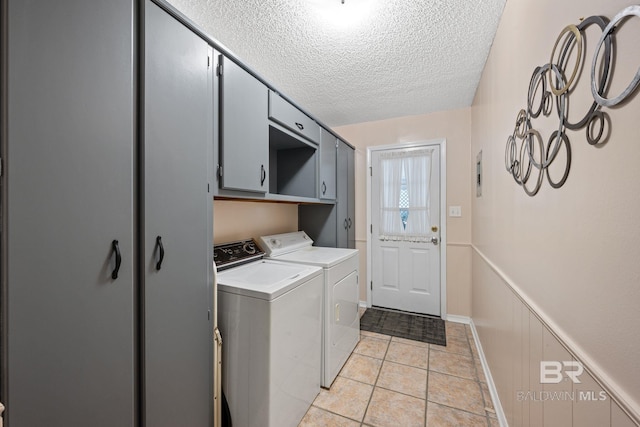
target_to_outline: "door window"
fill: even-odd
[[[380,154],[380,207],[379,212],[380,240],[426,241],[430,237],[429,192],[431,173],[431,154],[434,149],[422,149],[418,150],[398,150]]]

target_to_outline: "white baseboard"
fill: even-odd
[[[474,339],[478,353],[487,382],[487,384],[493,403],[497,418],[501,427],[508,427],[508,423],[497,392],[488,364],[486,360],[478,334],[472,319],[469,319],[469,323]]]
[[[359,308],[366,308],[364,309],[368,308],[367,302],[365,301],[359,301]]]
[[[466,324],[471,324],[471,318],[467,316],[463,316],[457,315],[448,314],[444,320],[446,320],[452,322]]]

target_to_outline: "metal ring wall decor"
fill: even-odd
[[[564,86],[557,88],[553,83],[553,79],[551,74],[551,70],[549,70],[550,87],[553,94],[558,96],[568,91],[576,76],[579,68],[582,57],[583,46],[581,33],[576,26],[571,24],[564,28],[558,37],[552,51],[550,62],[552,65],[558,44],[566,33],[570,32],[574,35],[567,39],[563,44],[564,47],[561,55],[561,59],[558,63],[558,66],[562,65],[562,60],[570,49],[573,40],[575,39],[575,43],[578,48],[578,52],[575,65],[571,76]]]
[[[632,5],[619,12],[611,21],[602,16],[591,16],[582,20],[578,25],[568,24],[560,33],[553,47],[549,63],[535,68],[529,83],[527,98],[527,108],[518,112],[513,132],[507,139],[505,150],[505,166],[507,171],[529,196],[535,196],[541,187],[545,175],[552,188],[561,188],[568,179],[572,157],[570,141],[566,131],[585,129],[587,144],[596,145],[604,142],[608,139],[610,123],[608,114],[601,109],[619,104],[632,95],[640,85],[640,68],[636,73],[632,80],[618,96],[608,98],[606,92],[609,86],[614,58],[614,31],[628,17],[633,16],[640,17],[640,5]],[[592,25],[597,25],[603,31],[596,45],[590,69],[590,81],[591,93],[594,100],[589,108],[579,121],[571,123],[568,117],[569,98],[573,84],[577,81],[586,44],[585,29]],[[552,133],[546,145],[540,132],[533,127],[533,120],[541,116],[550,117],[555,104],[558,116],[558,129]],[[564,146],[564,172],[557,182],[552,179],[549,170],[550,165],[562,157],[557,155]],[[566,78],[567,63],[575,48],[576,58],[570,76]],[[535,179],[535,183],[529,183],[529,179]]]
[[[634,92],[640,82],[640,67],[631,82],[620,95],[610,99],[604,98],[597,89],[594,77],[596,68],[598,63],[598,57],[602,45],[608,38],[610,41],[612,33],[618,24],[625,18],[634,15],[640,18],[640,5],[632,5],[619,12],[607,26],[604,30],[596,46],[591,68],[591,83],[592,94],[597,103],[606,107],[611,107],[621,102]],[[607,54],[605,48],[605,60],[607,60]]]

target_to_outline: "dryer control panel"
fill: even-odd
[[[259,238],[260,244],[268,257],[274,257],[312,246],[313,242],[304,231],[297,231],[299,232],[294,232],[262,236]]]

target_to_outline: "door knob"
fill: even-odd
[[[435,236],[431,238],[431,243],[435,244],[433,245],[438,245],[439,243],[439,238]]]

